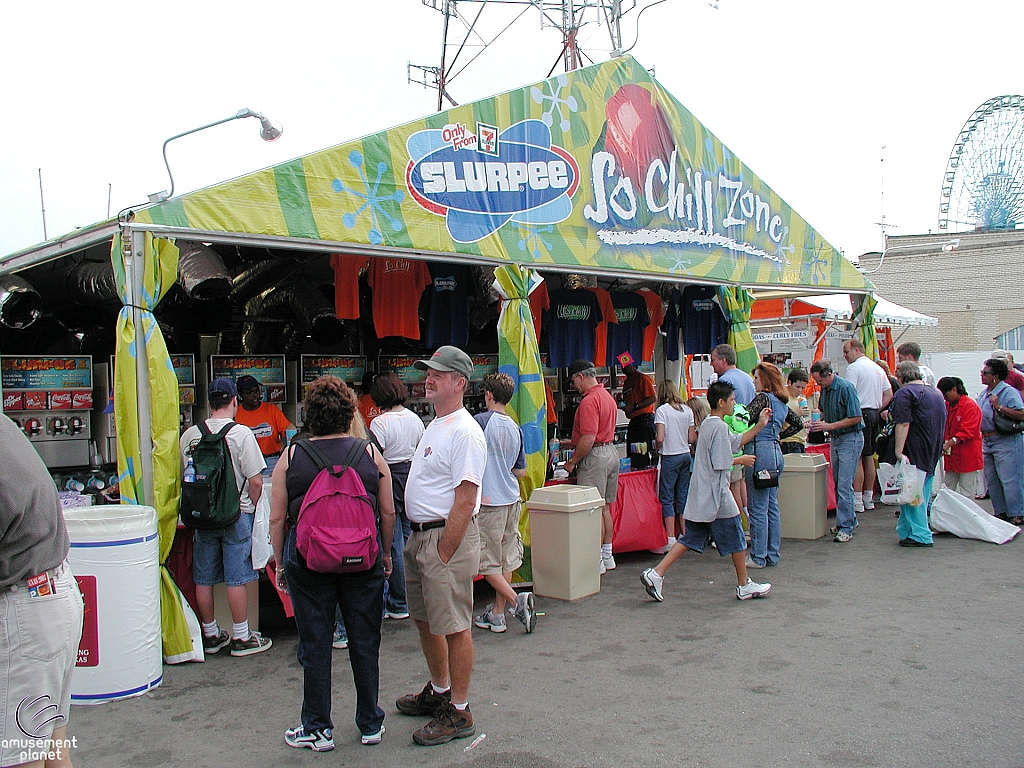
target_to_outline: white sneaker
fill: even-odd
[[[863,499],[861,495],[862,494],[854,493],[853,504],[853,508],[855,513],[863,512],[865,507]]]
[[[863,498],[863,506],[865,510],[871,510],[875,509],[875,504],[874,497],[873,493],[871,494],[865,494]]]
[[[361,735],[361,745],[376,745],[381,743],[383,735],[385,731],[383,724],[378,732],[371,734],[365,734]]]
[[[602,564],[606,570],[613,570],[616,568],[616,564],[615,560],[613,556],[609,556],[606,558],[602,556]]]
[[[764,565],[760,565],[755,562],[749,554],[745,557],[745,564],[748,569],[761,569],[765,567]]]
[[[672,547],[676,540],[668,540],[666,544],[661,547],[654,549],[648,550],[653,554],[662,555],[666,554],[670,551]]]
[[[642,572],[640,578],[648,595],[659,602],[663,601],[662,586],[665,578],[661,576],[652,568],[648,568]]]
[[[604,575],[606,572],[606,566],[605,566],[603,558],[599,559],[599,575]]]
[[[736,593],[737,598],[741,600],[748,600],[765,596],[771,591],[771,584],[767,583],[760,584],[755,582],[748,578],[747,584],[742,586],[737,586]]]

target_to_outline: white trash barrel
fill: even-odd
[[[69,563],[85,598],[83,633],[71,687],[73,704],[96,704],[140,695],[162,683],[162,653],[159,578],[159,550],[156,512],[152,507],[128,505],[101,505],[65,509],[64,514],[71,542]]]

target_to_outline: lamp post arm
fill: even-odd
[[[162,150],[162,154],[166,169],[171,183],[167,198],[173,197],[174,189],[174,181],[167,157],[166,153],[167,145],[172,141],[203,130],[231,121],[245,117],[257,115],[248,108],[243,108],[234,115],[205,125],[194,128],[170,137],[163,142]]]

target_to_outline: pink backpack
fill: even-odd
[[[379,550],[377,535],[377,519],[375,506],[354,466],[369,444],[368,440],[357,440],[345,461],[339,465],[334,465],[321,449],[309,440],[300,440],[297,444],[312,460],[319,471],[304,496],[296,523],[297,548],[311,571],[322,573],[348,573],[369,571],[375,566]]]

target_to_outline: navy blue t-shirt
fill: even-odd
[[[427,324],[427,345],[432,348],[444,345],[453,345],[461,348],[466,346],[468,340],[469,324],[469,314],[468,287],[472,279],[472,270],[467,266],[458,264],[430,263],[429,269],[433,284],[427,289],[430,297],[429,313]]]
[[[679,360],[680,354],[679,336],[682,326],[682,295],[678,288],[673,288],[665,313],[661,328],[666,335],[665,346],[666,359],[672,361]]]
[[[550,308],[546,311],[549,339],[549,365],[553,367],[567,367],[578,358],[593,361],[596,325],[602,320],[602,314],[597,296],[591,291],[582,289],[557,289],[549,293]]]
[[[893,396],[890,408],[890,419],[896,423],[910,423],[903,453],[912,464],[929,475],[933,474],[941,456],[946,418],[945,400],[939,390],[934,387],[921,384],[908,384],[900,387]]]
[[[719,344],[727,342],[728,337],[729,323],[716,299],[717,295],[717,288],[710,286],[689,285],[683,289],[681,304],[681,320],[683,328],[683,343],[686,354],[710,354],[711,350]]]
[[[618,365],[617,357],[628,350],[638,365],[643,359],[644,330],[650,323],[647,304],[642,296],[633,292],[617,292],[610,294],[616,313],[618,324],[608,324],[608,336],[606,365]]]

